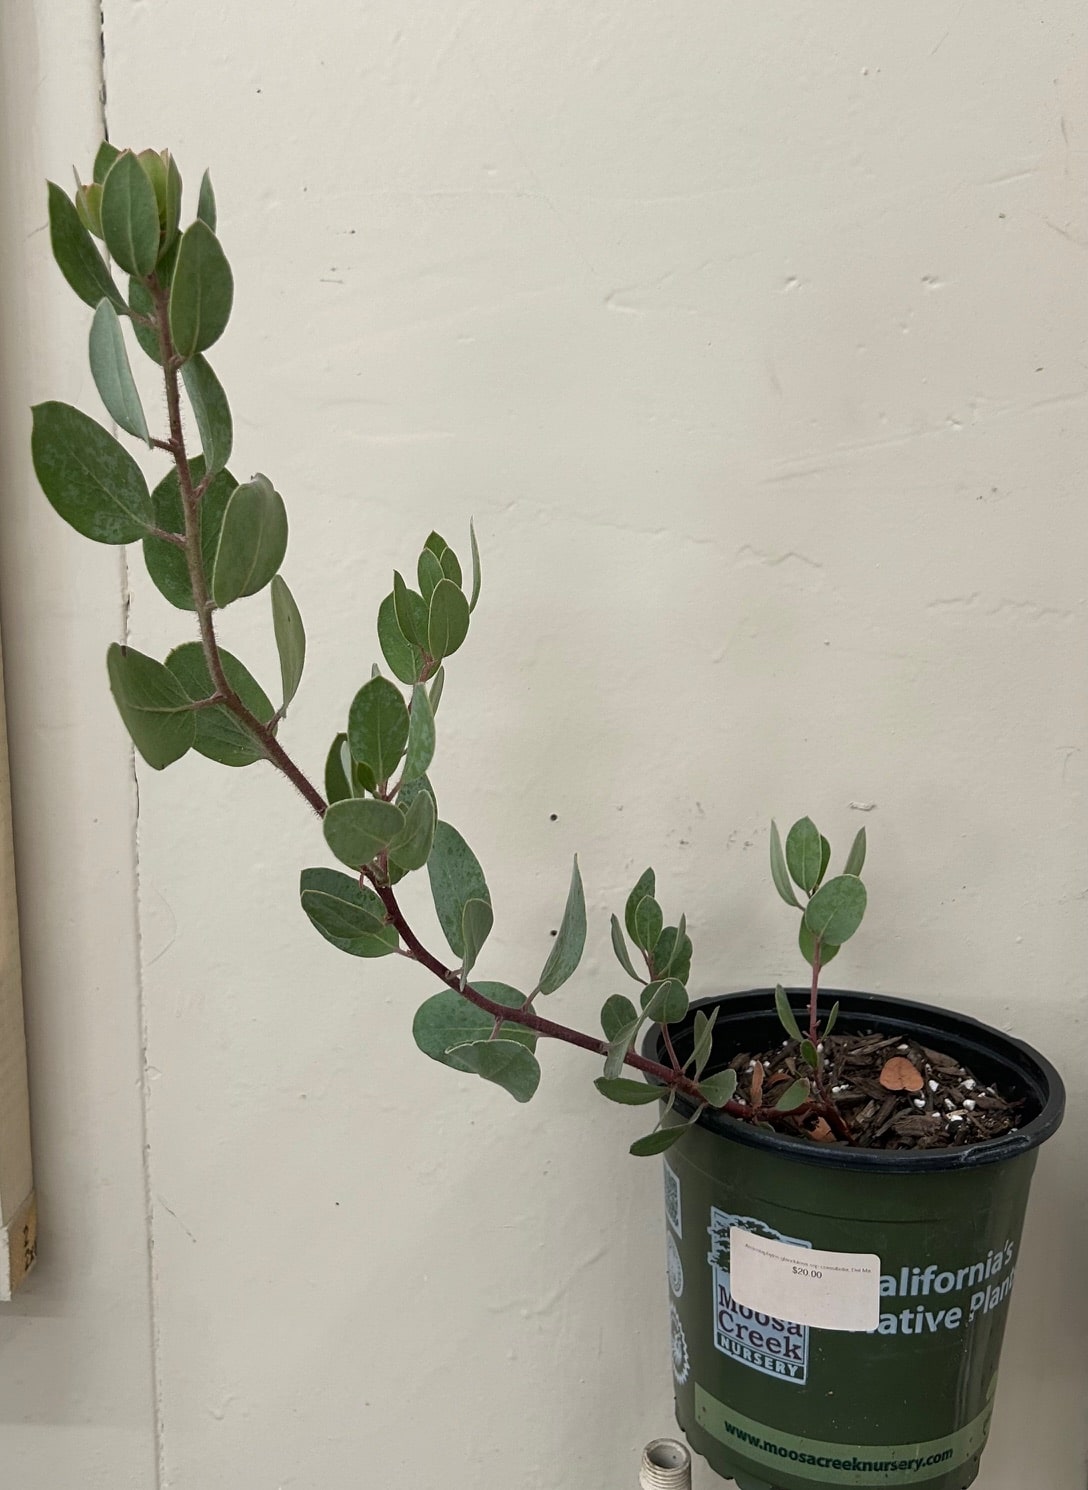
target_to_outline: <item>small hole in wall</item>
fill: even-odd
[[[550,813],[550,821],[554,822],[558,820],[558,814],[554,813]]]

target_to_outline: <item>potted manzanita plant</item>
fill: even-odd
[[[33,457],[41,486],[59,514],[91,540],[142,544],[149,576],[169,603],[196,616],[196,634],[160,661],[125,645],[108,649],[108,684],[139,754],[158,770],[194,751],[229,767],[269,762],[295,787],[320,821],[329,863],[301,871],[301,905],[317,932],[338,950],[368,960],[398,953],[418,962],[443,986],[417,1010],[413,1035],[426,1055],[529,1101],[540,1083],[539,1041],[564,1040],[602,1061],[597,1090],[615,1103],[658,1105],[658,1123],[630,1146],[635,1155],[664,1154],[677,1415],[694,1446],[745,1490],[799,1490],[812,1485],[965,1487],[974,1479],[986,1429],[1035,1151],[1062,1119],[1062,1083],[1041,1056],[1003,1034],[931,1006],[847,991],[820,998],[820,973],[863,921],[865,832],[856,835],[841,872],[829,877],[831,847],[808,817],[770,838],[772,882],[799,919],[799,948],[812,973],[804,993],[768,989],[688,1002],[692,947],[684,916],[666,925],[652,869],[642,875],[610,929],[618,963],[638,986],[637,1000],[612,993],[593,1032],[546,1018],[540,1004],[576,971],[586,939],[586,905],[576,859],[561,924],[531,990],[472,977],[494,917],[482,866],[457,829],[441,818],[430,776],[446,663],[464,644],[480,593],[480,558],[472,531],[468,572],[440,534],[426,538],[410,582],[398,572],[376,615],[381,663],[359,689],[316,783],[284,748],[282,726],[302,678],[306,649],[303,621],[281,572],[289,536],[285,503],[268,477],[231,475],[232,419],[224,389],[204,355],[228,326],[234,279],[217,233],[215,196],[205,173],[193,222],[181,231],[182,178],[169,151],[121,151],[105,143],[74,198],[49,185],[51,249],[70,287],[94,310],[88,351],[94,382],[116,427],[168,458],[155,489],[116,437],[76,408],[50,401],[34,408]],[[217,612],[267,589],[280,664],[278,703],[217,637]],[[424,946],[403,903],[401,882],[424,867],[449,954]],[[125,329],[160,369],[167,420],[159,433],[150,427],[128,357]],[[118,284],[95,239],[126,278]]]

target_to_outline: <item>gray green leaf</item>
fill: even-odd
[[[642,1008],[647,1017],[657,1024],[671,1024],[683,1019],[688,1010],[689,1002],[687,991],[682,982],[675,978],[666,978],[647,985],[642,994]]]
[[[130,434],[150,445],[149,431],[125,346],[121,322],[111,301],[104,298],[98,305],[92,323],[89,340],[89,361],[93,378],[104,405],[116,424]]]
[[[472,584],[469,602],[470,613],[474,610],[479,598],[481,586],[481,571],[479,550],[473,524],[470,519],[470,536],[472,571]]]
[[[469,609],[467,600],[458,586],[444,577],[439,581],[431,595],[428,607],[426,649],[432,658],[439,660],[455,653],[463,643],[467,634],[469,622]]]
[[[641,983],[645,981],[634,968],[623,931],[617,916],[613,914],[611,918],[611,936],[613,949],[617,959],[626,972],[636,981]]]
[[[801,910],[801,905],[795,894],[790,878],[778,828],[772,819],[770,835],[770,862],[773,881],[782,899],[790,906]]]
[[[628,934],[635,945],[640,945],[635,922],[635,913],[640,902],[646,896],[654,897],[656,885],[653,868],[648,868],[642,874],[627,898],[625,913],[625,923]]]
[[[493,1017],[453,990],[446,989],[428,998],[417,1011],[413,1023],[413,1037],[420,1050],[432,1059],[458,1070],[470,1070],[453,1051],[462,1046],[489,1039],[494,1026]],[[499,982],[480,982],[475,985],[476,990],[494,1003],[518,1009],[525,1003],[525,997],[517,990]],[[521,1044],[531,1051],[536,1048],[536,1036],[530,1029],[512,1022],[502,1022],[498,1037]]]
[[[737,1085],[737,1072],[731,1067],[699,1081],[700,1093],[711,1108],[720,1109],[733,1099]]]
[[[461,970],[461,986],[463,987],[492,929],[495,915],[489,902],[481,899],[469,899],[462,908],[462,941],[464,949]],[[416,800],[427,802],[425,796]]]
[[[354,956],[365,957],[384,956],[397,950],[398,940],[395,928],[387,923],[385,908],[377,895],[351,877],[326,867],[303,870],[300,880],[300,894],[302,906],[313,925],[325,939],[340,950]]]
[[[855,836],[844,867],[844,873],[848,875],[860,876],[865,862],[867,846],[866,831],[864,825]]]
[[[822,856],[822,845],[820,833],[810,818],[805,817],[794,824],[788,832],[785,847],[786,863],[794,882],[808,894],[814,890],[819,880]]]
[[[240,598],[256,593],[269,583],[283,562],[288,542],[288,522],[283,499],[266,477],[258,473],[250,481],[236,486],[226,506],[211,574],[211,593],[215,604],[221,608]]]
[[[155,537],[146,537],[143,544],[144,559],[150,577],[160,592],[175,607],[190,611],[194,609],[189,571],[185,553],[177,546]],[[211,573],[226,506],[237,485],[235,478],[228,472],[220,472],[211,482],[200,501],[197,515],[205,573]],[[165,532],[183,534],[185,525],[177,471],[173,468],[151,493],[155,526]],[[193,480],[199,482],[203,476],[203,459],[198,455],[189,463]]]
[[[645,895],[636,906],[634,917],[634,927],[633,940],[644,952],[652,953],[663,930],[663,915],[659,905],[652,895]]]
[[[713,1033],[720,1010],[716,1006],[709,1016],[701,1009],[696,1010],[693,1023],[693,1043],[691,1061],[694,1077],[697,1081],[708,1062],[713,1050]]]
[[[107,662],[110,686],[117,708],[137,750],[151,768],[162,769],[182,756],[193,746],[195,734],[194,713],[189,699],[172,673],[161,663],[137,651],[114,644],[108,649]]]
[[[399,689],[388,679],[376,677],[363,686],[356,695],[349,710],[348,727],[348,740],[353,758],[368,765],[378,783],[389,780],[404,754],[408,739],[410,724],[408,708]]]
[[[181,373],[196,422],[206,469],[216,473],[225,467],[232,451],[233,435],[232,417],[224,390],[212,368],[202,355],[196,354],[183,364]]]
[[[814,960],[816,939],[803,918],[799,927],[798,943],[801,953],[807,963],[811,966]],[[839,950],[838,946],[828,942],[821,942],[820,950],[821,966],[826,966],[837,954]]]
[[[547,995],[557,990],[575,971],[583,954],[587,929],[586,908],[583,888],[577,856],[575,856],[564,914],[536,988],[537,993]]]
[[[661,1090],[644,1082],[625,1078],[615,1078],[599,1077],[594,1082],[596,1089],[609,1100],[624,1105],[646,1105],[660,1100]]]
[[[159,212],[154,188],[135,153],[125,150],[119,155],[110,168],[103,184],[101,211],[103,236],[108,250],[119,266],[129,274],[147,278],[154,270],[159,251],[160,235]]]
[[[237,718],[224,706],[219,705],[195,711],[195,750],[209,759],[230,767],[242,767],[266,758],[261,745]],[[166,666],[178,680],[187,697],[194,702],[210,697],[215,691],[201,643],[193,640],[174,649],[166,659]],[[264,691],[237,657],[220,647],[220,658],[227,681],[247,709],[263,724],[270,724],[275,709]]]
[[[519,1102],[528,1102],[538,1089],[541,1073],[537,1058],[520,1042],[499,1038],[454,1047],[450,1054],[458,1056],[463,1070],[472,1071],[489,1081],[500,1086]]]
[[[693,948],[691,940],[684,932],[684,917],[680,927],[664,927],[652,954],[653,977],[658,978],[670,976],[684,983],[689,980]]]
[[[427,604],[422,597],[408,587],[399,572],[395,570],[393,591],[395,615],[398,626],[402,634],[409,642],[422,648],[427,646],[427,629],[428,611]]]
[[[463,957],[462,914],[464,905],[471,899],[481,899],[490,904],[491,899],[480,864],[462,836],[451,825],[440,820],[436,825],[432,848],[426,864],[436,911],[442,930],[451,949],[458,958]]]
[[[128,308],[88,230],[80,220],[75,205],[59,186],[52,182],[48,183],[50,238],[53,255],[64,277],[77,296],[93,308],[105,297],[109,299],[121,313],[127,313]]]
[[[179,355],[186,358],[205,350],[220,338],[228,323],[233,299],[233,278],[229,264],[215,234],[203,221],[197,220],[182,235],[172,279],[169,306],[169,317],[172,341]]]
[[[433,799],[428,791],[419,791],[405,810],[403,827],[397,838],[389,844],[389,859],[404,871],[420,869],[427,861],[432,847],[436,822],[436,811]],[[398,793],[398,805],[404,805],[400,802]]]
[[[425,774],[433,759],[436,741],[434,718],[430,699],[424,685],[417,684],[413,689],[409,718],[409,725],[402,780],[407,781],[413,780]]]
[[[425,602],[429,602],[431,596],[438,583],[445,577],[440,559],[429,548],[424,548],[419,557],[417,568],[417,577],[420,593]]]
[[[659,1129],[631,1144],[629,1152],[636,1157],[648,1157],[660,1154],[672,1147],[684,1137],[688,1130],[688,1124],[678,1125]]]
[[[329,807],[323,820],[323,828],[326,841],[334,856],[349,867],[358,869],[376,859],[402,831],[403,815],[394,804],[371,799],[351,799],[338,802]]]
[[[637,1019],[619,1031],[615,1037],[609,1040],[603,1073],[605,1078],[612,1079],[618,1077],[624,1067],[626,1057],[642,1023],[641,1019]]]
[[[806,908],[804,918],[806,926],[817,939],[840,947],[856,932],[862,921],[866,907],[867,895],[863,882],[856,876],[844,874],[830,879],[816,892]]]
[[[436,715],[443,692],[445,680],[444,667],[440,666],[430,682],[429,697],[432,715]]]
[[[600,1016],[602,1028],[606,1040],[611,1042],[617,1038],[632,1025],[639,1022],[638,1012],[631,1000],[624,996],[616,994],[609,996],[602,1007]]]
[[[840,1010],[840,1002],[836,1001],[831,1010],[822,1035],[826,1038],[831,1035],[838,1021]]]
[[[809,1082],[804,1078],[799,1078],[790,1085],[778,1098],[774,1104],[775,1111],[786,1112],[796,1110],[809,1100],[810,1094]]]
[[[783,986],[778,984],[775,991],[775,1002],[777,1014],[781,1025],[790,1038],[799,1041],[803,1038],[799,1024],[790,1004]]]
[[[217,228],[217,215],[215,197],[209,170],[205,170],[201,179],[198,195],[197,218],[201,221],[214,233]]]
[[[377,631],[380,646],[384,657],[392,672],[402,682],[413,685],[418,678],[422,668],[422,654],[420,649],[405,638],[397,619],[394,596],[391,592],[382,602],[378,612]]]
[[[274,631],[281,672],[282,698],[281,714],[285,714],[296,694],[303,674],[306,648],[306,636],[300,613],[289,588],[280,575],[276,574],[272,579],[270,591]]]
[[[110,169],[121,153],[120,149],[107,141],[103,141],[98,148],[93,165],[93,181],[100,185],[104,182]]]
[[[60,516],[84,536],[103,543],[123,544],[142,538],[154,522],[151,498],[140,467],[112,435],[77,409],[61,402],[45,402],[33,408],[32,452],[36,474],[46,496]]]

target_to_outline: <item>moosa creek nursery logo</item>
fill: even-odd
[[[875,1333],[900,1336],[917,1336],[969,1328],[976,1320],[993,1312],[1009,1298],[1015,1280],[1014,1245],[1008,1240],[982,1258],[959,1267],[937,1265],[905,1265],[895,1272],[880,1276],[881,1313]],[[803,1386],[808,1378],[809,1332],[806,1326],[757,1311],[738,1303],[732,1295],[730,1265],[730,1228],[737,1227],[756,1236],[802,1248],[812,1248],[812,1242],[780,1233],[760,1220],[723,1212],[711,1207],[709,1263],[712,1270],[714,1297],[714,1340],[717,1350],[751,1369]]]
[[[807,1327],[758,1312],[737,1303],[732,1296],[730,1266],[730,1227],[737,1227],[759,1237],[810,1249],[811,1242],[782,1234],[757,1219],[723,1212],[712,1206],[709,1233],[711,1243],[708,1261],[712,1270],[714,1294],[714,1342],[719,1351],[754,1370],[800,1385],[806,1383],[808,1370],[809,1334]]]

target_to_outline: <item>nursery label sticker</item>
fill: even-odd
[[[741,1366],[772,1377],[781,1382],[801,1386],[806,1383],[809,1357],[809,1330],[805,1325],[786,1319],[780,1315],[751,1308],[734,1298],[731,1268],[731,1240],[738,1230],[743,1234],[789,1244],[806,1256],[811,1252],[811,1245],[803,1239],[785,1236],[757,1218],[728,1213],[712,1206],[708,1231],[710,1245],[707,1260],[712,1270],[713,1288],[713,1338],[716,1349]]]
[[[880,1323],[881,1274],[878,1255],[825,1251],[754,1233],[735,1225],[730,1229],[731,1285],[733,1300],[747,1308],[812,1328],[858,1332],[875,1331]]]

